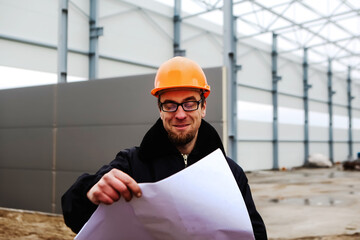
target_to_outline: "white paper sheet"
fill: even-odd
[[[143,194],[141,198],[134,197],[130,202],[126,202],[123,198],[111,205],[100,204],[97,209],[79,233],[75,239],[83,240],[142,239],[140,240],[165,239],[183,240],[188,239],[254,239],[252,227],[245,204],[240,191],[225,158],[220,149],[218,149],[201,160],[185,169],[161,181],[154,183],[143,183],[139,184]]]

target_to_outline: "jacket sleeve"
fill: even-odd
[[[255,206],[252,196],[250,188],[248,184],[248,180],[244,172],[241,167],[232,160],[229,158],[227,158],[228,163],[234,176],[239,188],[241,192],[246,206],[248,211],[254,233],[255,239],[258,240],[266,240],[267,238],[266,228],[264,223],[262,219]]]
[[[105,174],[115,167],[129,174],[129,170],[128,157],[129,150],[124,150],[117,154],[116,158],[108,165],[103,166],[99,171],[92,175],[86,173],[80,176],[76,181],[64,194],[61,199],[62,209],[65,223],[73,232],[78,233],[91,216],[98,206],[94,204],[87,198],[86,194],[90,189],[90,188],[96,184],[101,178]]]

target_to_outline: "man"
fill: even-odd
[[[158,105],[160,113],[160,118],[145,135],[139,147],[135,147],[121,151],[111,163],[103,167],[94,175],[84,174],[80,176],[71,188],[62,196],[62,205],[65,222],[76,234],[90,217],[100,203],[111,204],[123,197],[127,201],[131,200],[132,196],[141,197],[141,190],[137,183],[159,181],[176,173],[206,156],[215,150],[219,148],[225,153],[221,140],[215,129],[203,119],[206,114],[206,99],[210,93],[210,87],[207,83],[205,74],[198,64],[191,60],[183,57],[175,57],[161,65],[156,75],[155,82],[155,87],[150,93],[158,98]],[[231,159],[227,158],[228,163],[244,199],[249,214],[256,239],[267,239],[265,225],[255,207],[247,181],[246,177],[242,169]]]

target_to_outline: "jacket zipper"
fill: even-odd
[[[188,162],[187,161],[188,155],[186,154],[181,154],[183,157],[185,165],[185,169],[187,166]]]

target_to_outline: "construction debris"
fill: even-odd
[[[316,168],[327,168],[332,167],[333,164],[332,163],[328,157],[320,153],[314,153],[316,154],[312,154],[308,157],[308,161],[306,165],[305,163],[305,167]]]
[[[360,152],[358,152],[357,155],[357,159],[352,161],[350,160],[343,162],[343,169],[346,170],[353,170],[360,171]]]
[[[343,162],[343,169],[346,170],[353,170],[360,171],[360,159],[356,159],[358,160],[351,161],[347,161]]]

